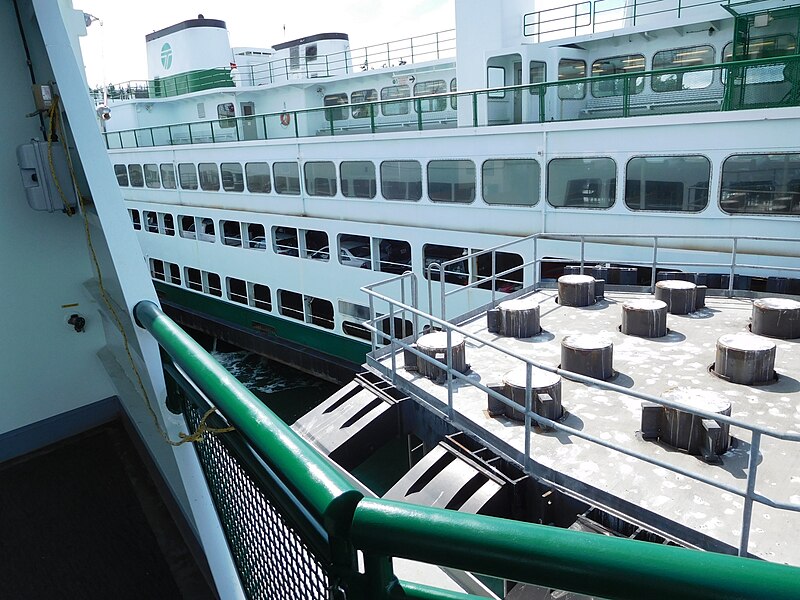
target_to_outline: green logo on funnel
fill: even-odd
[[[164,43],[161,50],[161,62],[163,67],[168,70],[171,66],[172,62],[172,51],[171,47],[168,43]]]

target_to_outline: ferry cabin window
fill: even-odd
[[[652,70],[667,69],[672,69],[710,64],[714,63],[714,48],[709,45],[702,45],[661,51],[654,54],[652,64]],[[682,72],[651,76],[651,86],[654,92],[665,92],[707,88],[713,83],[714,70]]]
[[[560,83],[568,80],[586,78],[586,62],[578,59],[560,59],[558,67],[558,79]],[[580,83],[566,84],[562,83],[558,88],[558,95],[559,99],[584,99],[586,92],[586,83]]]
[[[699,212],[707,206],[710,174],[710,161],[702,156],[679,156],[665,157],[649,156],[633,158],[627,163],[625,194],[625,205],[632,210],[655,211]]]
[[[450,95],[450,103],[452,110],[457,110],[457,103],[458,99],[457,95]],[[457,79],[453,78],[450,82],[449,88],[451,93],[455,93],[457,90]]]
[[[239,247],[242,247],[241,224],[237,221],[230,221],[222,220],[220,223],[222,241],[224,245]]]
[[[226,278],[227,290],[227,298],[232,301],[242,304],[248,304],[247,288],[247,284],[244,280],[228,277]]]
[[[216,163],[198,163],[199,180],[201,189],[205,191],[219,191],[220,187],[220,182],[219,171]]]
[[[304,53],[306,62],[311,62],[317,60],[318,53],[318,49],[316,44],[310,44],[305,47]]]
[[[142,228],[140,217],[138,210],[132,209],[128,209],[129,214],[134,230],[141,230]]]
[[[410,87],[404,84],[403,85],[389,86],[381,89],[381,101],[390,101],[402,98],[410,98]],[[409,101],[396,101],[381,104],[381,112],[383,116],[391,116],[404,115],[409,113]]]
[[[248,284],[251,288],[251,296],[250,305],[256,308],[268,311],[272,310],[270,289],[266,286],[261,284],[254,284]]]
[[[187,287],[191,290],[203,292],[203,287],[201,271],[198,269],[187,267],[185,269],[185,279]]]
[[[304,307],[302,294],[285,290],[278,290],[279,313],[284,316],[302,321],[304,321]]]
[[[315,230],[305,230],[303,236],[305,244],[305,248],[303,258],[310,258],[316,260],[328,261],[330,257],[330,252],[327,232]]]
[[[131,186],[136,187],[144,187],[144,180],[143,173],[141,165],[137,164],[130,164],[128,168],[129,177]]]
[[[147,188],[161,188],[158,166],[155,164],[143,164],[144,172],[144,177]]]
[[[219,122],[219,126],[222,128],[236,127],[235,112],[235,108],[233,103],[223,103],[217,105],[217,111]]]
[[[166,213],[162,213],[163,233],[166,235],[171,236],[175,236],[175,227],[174,218],[172,214]]]
[[[169,163],[161,163],[160,166],[160,170],[162,185],[165,189],[176,189],[176,185],[175,168],[173,164]]]
[[[495,66],[489,66],[487,69],[487,88],[500,88],[505,87],[506,83],[505,74],[505,70],[503,67]],[[488,92],[488,98],[500,99],[505,97],[505,90],[498,90],[496,91]]]
[[[204,292],[217,297],[222,297],[222,292],[220,276],[218,274],[209,272],[202,272],[205,276],[205,281]]]
[[[158,233],[158,225],[157,216],[155,212],[149,211],[143,211],[142,214],[145,224],[145,230],[150,233]]]
[[[548,175],[547,198],[549,204],[557,208],[564,207],[602,209],[611,207],[614,203],[616,194],[616,164],[612,158],[565,158],[551,160],[548,165]]]
[[[447,92],[446,82],[443,80],[430,81],[417,83],[414,87],[414,96],[424,96],[434,94],[443,94]],[[447,97],[437,97],[435,98],[424,98],[415,102],[415,110],[422,112],[437,112],[447,110]]]
[[[273,164],[273,169],[275,190],[278,194],[289,195],[300,195],[300,187],[299,168],[297,162],[277,162]]]
[[[440,265],[447,262],[468,254],[467,248],[430,244],[423,245],[423,265],[424,277],[428,279],[428,272],[431,265],[436,264]],[[466,285],[469,280],[469,274],[467,260],[463,259],[455,262],[443,268],[445,275],[445,282]],[[433,281],[439,281],[441,271],[436,267],[432,267],[430,278]]]
[[[382,195],[387,200],[411,200],[415,201],[421,199],[422,191],[421,166],[418,161],[383,161],[380,166]]]
[[[536,160],[528,159],[497,159],[484,161],[482,168],[482,193],[484,201],[489,204],[506,205],[535,206],[538,202],[540,193],[540,166]]]
[[[252,193],[269,193],[272,191],[271,186],[270,172],[268,163],[256,162],[250,162],[245,164],[245,169],[248,191]]]
[[[611,77],[591,82],[591,88],[592,96],[597,97],[622,96],[626,93],[633,94],[641,93],[644,88],[644,77],[623,77],[623,75],[645,70],[645,59],[643,55],[635,54],[601,59],[596,61],[592,65],[592,77],[602,77],[614,75],[621,75],[617,77]]]
[[[342,328],[345,334],[361,339],[369,341],[371,338],[371,333],[362,323],[370,318],[369,307],[341,300],[338,303],[339,313],[343,316],[342,323]],[[351,318],[347,320],[343,318],[346,316]]]
[[[340,172],[341,192],[345,197],[356,198],[374,198],[376,195],[376,173],[374,163],[367,161],[344,161],[340,163]]]
[[[195,165],[192,163],[179,163],[178,168],[179,180],[181,189],[188,190],[198,190],[198,185],[197,174]]]
[[[471,203],[475,198],[476,175],[474,162],[470,160],[432,160],[427,164],[428,195],[431,201],[438,202]]]
[[[174,285],[181,286],[181,278],[180,269],[179,265],[172,263],[165,263],[169,266],[168,282]]]
[[[380,256],[380,271],[395,274],[401,274],[407,271],[411,270],[411,246],[407,241],[392,239],[378,239],[378,245]]]
[[[500,276],[494,280],[495,290],[508,293],[522,289],[523,273],[522,268],[514,269],[523,265],[523,260],[521,256],[515,253],[497,251],[493,253],[481,254],[475,258],[477,280],[490,279],[477,286],[482,289],[491,289],[492,285],[491,277],[493,273]]]
[[[530,61],[529,66],[529,75],[531,84],[535,84],[544,83],[546,80],[546,63],[539,61]],[[531,95],[539,95],[541,87],[535,86],[531,86],[529,89]]]
[[[293,46],[289,48],[290,54],[290,70],[295,71],[300,69],[300,50],[299,46]]]
[[[196,239],[196,228],[195,217],[183,215],[179,215],[180,236],[189,239]]]
[[[723,62],[771,58],[794,54],[796,50],[796,42],[794,36],[787,34],[775,35],[751,38],[746,49],[743,45],[735,45],[732,41],[723,48]],[[782,82],[786,79],[784,73],[785,67],[784,63],[779,63],[747,68],[744,72],[745,81],[746,85]],[[722,82],[725,83],[727,78],[727,69],[722,69]]]
[[[298,239],[298,234],[295,228],[277,226],[273,228],[272,232],[273,240],[273,249],[277,254],[297,257],[299,256]]]
[[[329,301],[324,299],[308,296],[304,296],[308,307],[308,315],[307,322],[328,329],[334,329],[334,313],[333,304]]]
[[[304,171],[306,192],[311,196],[331,197],[337,195],[337,189],[336,168],[334,162],[324,161],[317,162],[306,162],[304,165]]]
[[[265,229],[262,224],[254,223],[245,223],[245,230],[247,234],[247,243],[246,247],[257,250],[266,250],[267,245],[266,244]]]
[[[162,281],[166,281],[166,277],[165,273],[164,262],[158,259],[154,259],[150,258],[150,264],[151,278]]]
[[[346,93],[338,93],[324,96],[323,101],[325,107],[344,105],[348,104],[348,98]],[[348,113],[347,109],[339,108],[332,108],[325,111],[325,120],[329,122],[331,121],[344,120],[348,119]]]
[[[727,213],[738,214],[800,215],[800,152],[790,154],[768,154],[734,155],[725,160],[722,167],[722,178],[720,204],[721,209]]]
[[[126,187],[129,185],[129,180],[126,165],[122,164],[114,164],[114,170],[119,186]]]
[[[350,97],[350,103],[354,104],[370,102],[374,102],[378,100],[377,90],[373,89],[353,91]],[[370,110],[372,110],[376,113],[375,116],[377,116],[377,111],[375,107],[370,105],[366,105],[362,106],[352,106],[352,117],[357,119],[360,118],[370,118]]]
[[[371,341],[371,333],[364,325],[342,320],[342,326],[343,332],[347,335],[368,341]]]
[[[244,189],[244,180],[242,167],[240,163],[221,163],[220,168],[222,184],[224,191],[242,192]]]
[[[345,266],[368,269],[372,268],[370,237],[364,236],[360,236],[354,235],[342,234],[338,236],[339,263]]]

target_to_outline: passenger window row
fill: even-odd
[[[448,92],[448,83],[444,80],[434,80],[415,83],[412,96],[420,99],[411,103],[412,89],[406,82],[380,89],[380,101],[387,101],[379,107],[372,107],[366,103],[378,101],[378,89],[368,89],[353,91],[349,96],[343,92],[328,94],[323,97],[323,106],[331,108],[325,112],[326,121],[343,121],[349,118],[360,119],[381,116],[395,116],[409,114],[412,104],[415,112],[426,113],[448,111],[448,97],[424,98],[436,94],[444,94]],[[449,84],[449,91],[453,92],[457,91],[457,83],[454,77]],[[451,96],[449,104],[451,110],[457,110],[457,99]],[[332,108],[349,104],[354,105],[365,103],[360,106],[352,106],[350,111],[344,108]]]

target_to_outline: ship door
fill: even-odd
[[[513,122],[516,124],[522,123],[522,96],[520,88],[513,91]],[[513,85],[517,86],[522,84],[522,62],[514,62],[513,67],[514,77],[514,81]]]
[[[242,131],[244,140],[254,140],[258,139],[256,119],[252,118],[242,118]],[[240,114],[244,117],[251,117],[255,115],[255,107],[253,102],[240,102]]]

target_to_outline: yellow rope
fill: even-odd
[[[50,111],[50,136],[48,136],[48,149],[51,171],[59,192],[70,216],[73,211],[68,205],[55,172],[52,156],[51,141],[57,130],[61,133],[61,139],[67,158],[70,173],[82,215],[86,239],[97,280],[100,294],[123,340],[123,345],[145,404],[161,437],[171,446],[177,446],[202,440],[205,434],[214,435],[233,431],[235,427],[216,428],[207,426],[206,421],[217,409],[212,407],[202,417],[195,432],[191,434],[179,433],[180,441],[173,441],[166,431],[162,428],[132,354],[128,337],[121,319],[106,290],[103,283],[103,278],[93,242],[84,199],[79,188],[74,168],[67,148],[64,129],[59,121],[57,108],[59,96],[55,95]]]

